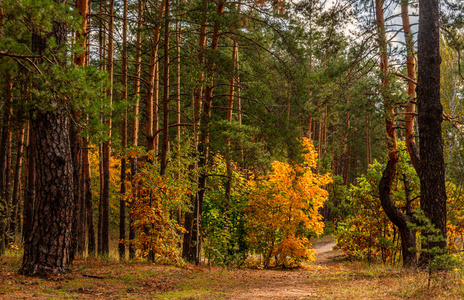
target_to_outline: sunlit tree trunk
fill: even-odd
[[[147,141],[147,151],[158,151],[158,135],[154,136],[158,129],[158,115],[159,93],[159,70],[158,53],[161,25],[156,23],[153,33],[153,37],[151,45],[151,49],[147,82],[148,84],[146,98],[146,114],[145,133]],[[161,20],[164,12],[165,0],[163,0],[157,16],[157,20]]]
[[[418,151],[416,146],[414,129],[415,117],[415,106],[417,98],[416,91],[416,81],[415,58],[415,53],[413,37],[409,20],[408,1],[403,1],[401,7],[401,14],[406,45],[407,55],[407,72],[409,80],[408,81],[408,92],[409,100],[406,106],[405,127],[405,139],[407,148],[413,165],[417,172],[419,170],[419,162]]]
[[[234,64],[234,71],[229,81],[229,92],[227,106],[227,113],[226,118],[229,123],[232,122],[232,115],[234,103],[235,80],[236,72],[236,65],[238,49],[238,44],[236,40],[233,40],[232,56],[232,60]],[[232,173],[231,150],[231,142],[230,137],[226,137],[226,166],[227,178],[225,190],[225,194],[226,208],[230,205],[230,201],[232,186]]]

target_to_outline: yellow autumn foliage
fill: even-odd
[[[300,141],[305,150],[302,156],[302,162],[293,164],[276,161],[272,163],[272,172],[265,178],[249,179],[250,196],[246,210],[247,221],[248,242],[251,248],[264,257],[264,267],[269,267],[274,256],[275,264],[281,266],[292,266],[298,264],[302,259],[314,260],[314,251],[310,250],[311,244],[308,237],[323,234],[324,223],[319,211],[328,197],[328,193],[323,187],[332,181],[330,174],[321,175],[314,172],[317,165],[317,153],[310,139],[304,138]]]

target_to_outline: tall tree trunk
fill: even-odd
[[[118,245],[119,259],[121,261],[125,260],[125,244],[124,240],[126,239],[126,205],[125,201],[126,187],[126,164],[127,132],[127,112],[126,110],[121,126],[121,132],[122,130],[121,139],[122,154],[121,163],[121,181],[120,198],[119,233],[119,241]],[[123,15],[123,19],[122,64],[122,79],[123,91],[121,97],[122,101],[127,101],[127,51],[126,47],[127,41],[127,0],[124,0]]]
[[[379,195],[382,207],[388,217],[393,224],[398,227],[402,241],[403,266],[410,267],[416,265],[416,253],[413,249],[416,247],[415,240],[415,231],[408,228],[408,222],[412,222],[412,216],[402,213],[395,205],[391,197],[391,189],[397,169],[398,161],[398,154],[396,140],[394,109],[392,101],[389,95],[388,63],[387,42],[385,28],[385,22],[383,10],[383,0],[376,0],[376,19],[379,38],[381,81],[381,87],[385,110],[386,117],[385,121],[387,134],[388,138],[387,142],[389,155],[388,161],[379,184]]]
[[[407,72],[410,79],[408,82],[408,92],[409,100],[406,106],[405,127],[405,140],[411,161],[417,173],[419,172],[419,165],[420,161],[418,151],[416,146],[414,129],[415,113],[415,107],[417,95],[416,94],[416,82],[415,59],[415,54],[413,37],[409,20],[408,0],[403,1],[401,7],[401,13],[404,35],[406,43],[407,57]]]
[[[133,108],[133,112],[134,116],[132,122],[132,131],[131,135],[132,141],[132,145],[134,148],[138,147],[139,121],[139,103],[140,87],[141,65],[141,47],[142,39],[141,30],[143,27],[143,13],[144,1],[140,0],[138,2],[138,20],[137,29],[135,67],[134,94],[136,98],[136,102]],[[135,181],[135,176],[138,170],[138,163],[137,156],[131,157],[131,177],[132,183],[136,190],[137,185]],[[134,218],[130,212],[129,223],[129,240],[132,241],[135,239],[136,235],[135,227],[133,225]],[[129,259],[135,259],[135,248],[131,243],[129,246]],[[135,191],[135,195],[132,197],[137,197],[137,191]]]
[[[156,24],[154,30],[154,34],[151,47],[149,71],[147,83],[149,83],[146,100],[146,113],[147,117],[145,126],[147,142],[147,151],[152,151],[156,154],[158,151],[158,123],[159,87],[159,69],[158,52],[160,36],[161,26],[160,24]],[[162,0],[160,9],[157,15],[158,16],[157,20],[161,20],[165,10],[166,0]],[[154,262],[155,258],[153,250],[149,250],[148,255],[149,261]],[[144,228],[145,234],[150,235],[149,225]]]
[[[147,151],[158,151],[158,136],[154,134],[158,129],[159,81],[159,70],[158,53],[161,25],[156,23],[153,33],[151,48],[148,77],[147,81],[148,85],[146,97],[146,116],[145,133],[147,141]],[[162,0],[161,6],[157,15],[157,20],[161,20],[164,12],[164,7],[166,0]]]
[[[434,246],[444,250],[446,243],[446,221],[447,217],[446,206],[447,197],[445,187],[445,167],[443,153],[443,146],[441,126],[443,109],[440,100],[440,66],[441,60],[439,50],[439,9],[438,0],[420,0],[419,5],[418,67],[418,84],[417,89],[420,161],[421,159],[419,176],[421,188],[420,197],[420,205],[426,216],[439,231],[443,238],[443,241],[431,242],[425,241],[423,248],[430,251]],[[426,265],[433,257],[430,252],[421,252],[420,263]],[[426,239],[431,235],[426,232],[422,232]]]
[[[181,33],[182,29],[181,20],[177,20],[176,23],[176,124],[181,124]],[[177,125],[177,132],[178,148],[178,152],[180,152],[181,127]]]
[[[169,139],[169,16],[169,0],[165,0],[165,24],[164,47],[164,75],[163,82],[164,86],[163,103],[163,135],[161,151],[160,174],[162,176],[165,174],[167,165],[167,159]]]
[[[181,23],[181,19],[176,20],[176,124],[180,124],[181,120],[181,32],[182,28]],[[181,144],[181,127],[177,125],[176,131],[177,143],[178,163],[178,167],[179,171],[178,178],[180,178],[181,156],[180,158]],[[177,212],[177,221],[180,227],[182,220],[182,212],[180,207],[178,207]]]
[[[234,68],[233,73],[229,81],[229,92],[227,106],[227,113],[226,118],[229,123],[233,122],[232,121],[232,117],[234,98],[235,83],[236,69],[236,64],[238,49],[238,43],[234,38],[233,42],[232,55],[232,60],[234,64]],[[225,199],[226,203],[225,204],[227,210],[230,203],[231,192],[232,188],[232,177],[231,146],[231,142],[230,137],[226,137],[226,166],[227,178],[225,190]],[[239,10],[240,12],[240,5]]]
[[[98,217],[97,234],[98,238],[97,251],[99,255],[102,253],[103,243],[102,231],[103,223],[103,190],[104,178],[103,155],[103,144],[99,144],[99,174],[100,182],[99,180],[100,189],[98,213]],[[105,33],[103,29],[103,19],[101,19],[99,26],[99,58],[100,62],[105,61],[107,55],[106,46],[106,40]],[[99,11],[103,16],[104,10],[103,3],[100,1],[99,7]],[[101,62],[100,66],[100,70],[102,71],[106,70],[107,65]],[[103,125],[103,117],[101,121]]]
[[[103,178],[102,201],[102,235],[101,252],[100,254],[105,256],[109,255],[109,209],[110,187],[110,167],[111,145],[112,118],[110,114],[106,121],[108,128],[108,140],[104,142],[103,149]],[[110,80],[110,86],[108,89],[107,94],[110,108],[112,107],[113,93],[113,48],[114,42],[113,38],[114,34],[114,0],[109,0],[109,15],[108,38],[107,70]]]

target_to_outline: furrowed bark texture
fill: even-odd
[[[441,127],[443,109],[440,100],[440,66],[441,60],[439,52],[439,17],[438,0],[420,0],[419,6],[418,67],[418,84],[417,88],[418,106],[419,144],[421,161],[419,174],[421,189],[421,208],[432,223],[440,232],[444,239],[443,241],[426,243],[422,248],[429,249],[436,246],[444,249],[446,245],[446,210],[445,167],[443,155],[443,145]],[[426,251],[421,254],[420,263],[427,264],[432,256]]]
[[[73,173],[69,135],[69,117],[61,108],[56,111],[39,113],[32,123],[32,133],[34,137],[34,152],[35,160],[36,188],[34,206],[34,214],[32,222],[32,230],[25,239],[23,263],[19,273],[25,275],[42,275],[50,273],[64,273],[71,262],[71,254],[72,250],[71,243],[74,200],[73,187]]]

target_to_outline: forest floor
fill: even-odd
[[[212,267],[197,267],[190,265],[180,267],[142,263],[123,263],[94,259],[81,259],[76,261],[70,273],[63,276],[46,278],[31,278],[18,275],[16,272],[20,265],[20,256],[13,256],[0,259],[0,299],[160,299],[180,299],[184,300],[205,299],[282,299],[290,300],[297,299],[464,299],[464,276],[456,274],[434,274],[428,287],[428,273],[422,271],[408,270],[375,264],[369,265],[363,262],[352,262],[343,257],[342,252],[332,250],[334,243],[329,237],[314,242],[314,247],[318,252],[317,260],[297,269],[284,269],[265,270],[253,269],[228,269]]]

